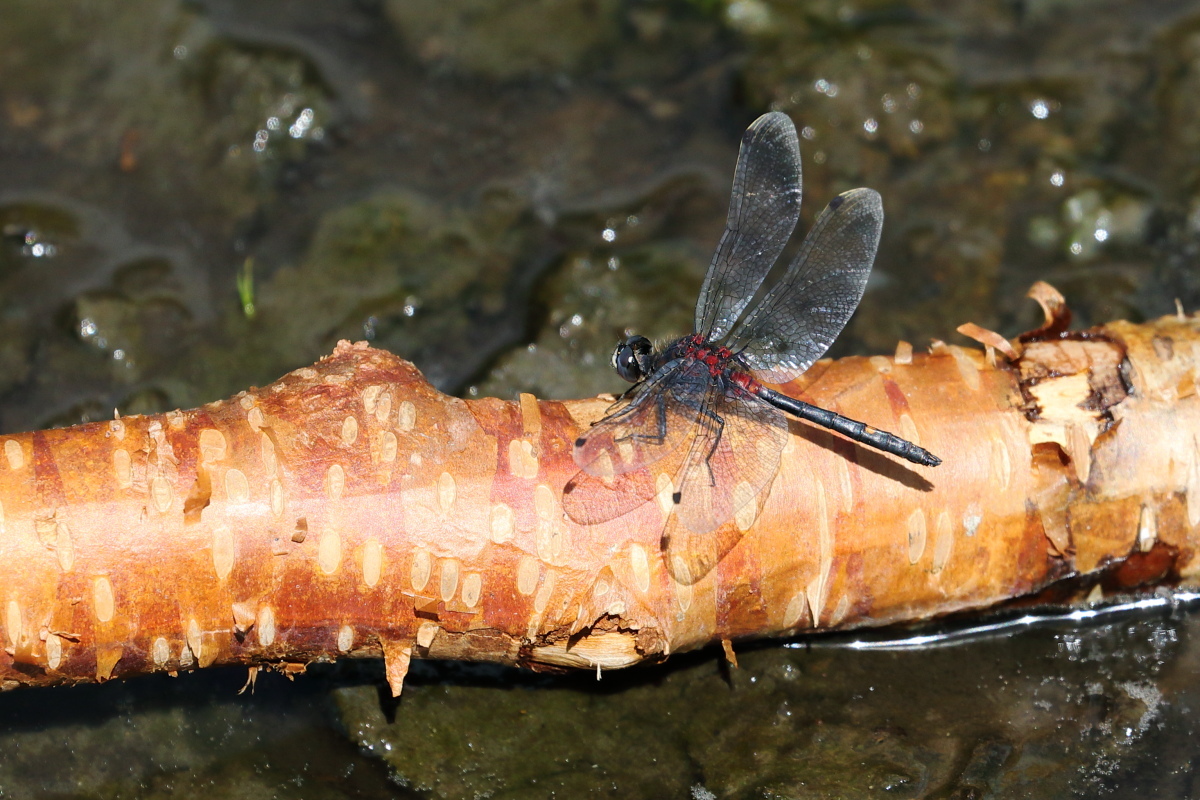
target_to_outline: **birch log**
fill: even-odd
[[[769,496],[727,523],[720,534],[731,546],[704,577],[682,581],[662,541],[666,505],[653,500],[612,522],[584,527],[563,514],[562,489],[575,473],[570,444],[608,405],[607,401],[461,400],[436,393],[409,362],[362,344],[340,343],[332,355],[263,387],[196,409],[0,437],[0,686],[74,683],[232,663],[301,671],[306,663],[346,656],[383,658],[395,694],[413,657],[485,660],[539,669],[623,667],[713,642],[911,620],[998,603],[1070,576],[1102,573],[1115,586],[1195,580],[1200,509],[1200,319],[1182,314],[1139,325],[1120,322],[1066,334],[1051,290],[1042,290],[1048,325],[1013,344],[975,327],[963,329],[986,345],[984,351],[935,342],[928,354],[901,343],[893,355],[819,362],[788,393],[901,434],[945,459],[938,469],[915,467],[796,423]]]

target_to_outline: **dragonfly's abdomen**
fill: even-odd
[[[731,382],[747,392],[751,394],[757,394],[762,387],[760,383],[756,380],[747,372],[734,369],[728,370],[728,378]]]

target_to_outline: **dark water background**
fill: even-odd
[[[883,193],[887,218],[872,285],[833,354],[891,352],[900,337],[921,346],[968,320],[1012,335],[1038,322],[1024,291],[1037,278],[1058,286],[1083,324],[1200,308],[1200,3],[1082,1],[785,3],[780,0],[533,0],[523,3],[374,0],[46,2],[3,0],[0,20],[0,433],[197,405],[270,380],[329,351],[339,338],[366,339],[415,361],[440,388],[458,394],[565,398],[618,389],[606,356],[626,328],[661,337],[686,331],[700,280],[723,223],[737,142],[745,125],[770,107],[788,112],[802,131],[807,223],[836,192],[864,184]],[[418,666],[400,703],[381,702],[379,664],[316,669],[294,683],[264,675],[254,696],[235,696],[245,673],[225,670],[86,688],[0,695],[0,797],[468,797],[775,798],[1192,797],[1196,759],[1197,627],[1187,614],[1026,632],[944,650],[877,653],[768,647],[743,655],[736,671],[708,652],[653,669],[555,680],[449,665]]]

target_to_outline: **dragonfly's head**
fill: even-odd
[[[635,383],[647,376],[648,368],[648,362],[653,350],[652,344],[646,337],[635,335],[618,344],[614,350],[611,361],[614,368],[620,377],[631,383]]]

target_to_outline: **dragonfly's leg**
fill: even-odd
[[[704,457],[704,463],[709,475],[709,487],[715,486],[715,476],[712,469],[711,460],[720,442],[725,426],[725,421],[723,417],[705,405],[701,405],[700,415],[697,419],[698,423],[710,431],[716,430],[712,443]],[[673,501],[677,506],[682,500],[682,491],[677,489],[672,496]]]
[[[712,429],[715,425],[715,434],[710,448],[705,457],[705,465],[709,474],[710,486],[715,486],[715,476],[712,469],[711,461],[721,441],[725,425],[723,417],[708,407],[703,407],[701,411],[700,419],[709,421],[700,423]]]
[[[661,446],[667,435],[667,419],[665,407],[666,398],[663,394],[659,394],[654,399],[656,416],[655,433],[650,434],[634,433],[616,439],[617,442],[631,440],[649,442]]]
[[[655,397],[656,417],[656,432],[653,434],[635,434],[634,438],[651,442],[656,445],[662,444],[667,435],[666,397],[665,393],[661,393]]]

